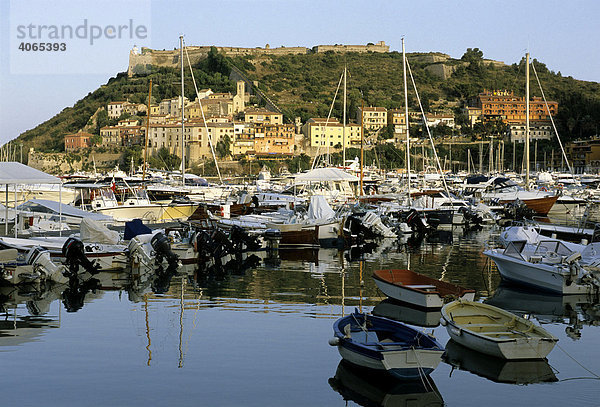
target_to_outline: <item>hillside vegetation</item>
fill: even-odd
[[[260,89],[279,106],[288,122],[299,116],[304,121],[311,117],[323,117],[327,115],[344,67],[348,67],[348,116],[354,118],[356,109],[360,104],[390,108],[403,107],[402,55],[396,52],[386,53],[352,53],[342,54],[330,52],[319,54],[227,58],[213,51],[193,69],[198,88],[210,88],[216,92],[234,92],[235,87],[229,76],[232,64],[245,73],[248,78],[257,82]],[[455,112],[459,125],[465,118],[460,113],[460,106],[473,99],[484,89],[511,89],[518,95],[523,95],[525,87],[524,61],[506,67],[483,61],[483,53],[477,49],[469,49],[461,60],[446,59],[445,64],[455,70],[449,78],[444,80],[428,71],[426,67],[432,65],[431,54],[407,54],[415,82],[426,111],[451,110]],[[20,135],[18,139],[24,143],[25,148],[32,147],[42,151],[63,151],[63,135],[78,131],[91,123],[89,118],[99,109],[111,101],[124,100],[140,103],[147,103],[148,82],[152,78],[154,84],[152,98],[154,102],[180,95],[179,70],[170,68],[154,68],[150,75],[129,77],[123,72],[77,102],[73,107],[68,107],[49,120]],[[565,139],[584,138],[597,134],[600,127],[600,83],[576,80],[551,71],[542,62],[534,61],[547,99],[560,102],[556,121],[560,135]],[[194,100],[195,94],[190,74],[186,69],[186,96]],[[341,87],[333,111],[334,116],[342,118],[342,92]],[[418,110],[414,89],[409,83],[409,104],[413,110]],[[532,71],[531,90],[532,96],[542,96]]]

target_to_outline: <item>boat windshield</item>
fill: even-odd
[[[523,256],[521,254],[526,244],[526,241],[513,241],[509,243],[504,252],[505,255],[513,257],[524,260]]]
[[[544,255],[548,253],[553,252],[561,256],[569,256],[574,252],[567,247],[563,242],[557,241],[541,241],[537,246],[534,254]]]

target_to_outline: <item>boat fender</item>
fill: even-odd
[[[440,324],[445,327],[447,324],[447,323],[446,319],[442,317],[441,319],[440,317]]]
[[[328,340],[328,344],[331,346],[338,346],[340,341],[341,340],[337,337],[333,337]]]

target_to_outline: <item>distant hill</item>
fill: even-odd
[[[288,122],[299,116],[304,121],[311,117],[326,117],[345,64],[348,69],[348,115],[353,118],[356,108],[361,104],[391,108],[403,107],[402,55],[396,52],[384,53],[336,53],[329,51],[324,53],[311,53],[292,55],[252,55],[229,57],[211,51],[207,58],[198,62],[194,70],[198,88],[210,88],[217,92],[235,91],[234,81],[230,79],[231,64],[235,66],[280,108]],[[408,58],[419,93],[426,111],[449,110],[458,113],[462,104],[473,99],[484,89],[511,89],[518,95],[524,95],[524,63],[505,65],[499,62],[484,60],[480,51],[475,49],[467,51],[462,59],[453,59],[442,53],[410,53]],[[180,89],[178,70],[170,67],[153,67],[150,75],[135,75],[128,77],[126,73],[121,73],[77,102],[73,107],[68,107],[49,120],[18,136],[26,148],[33,147],[41,151],[63,151],[63,135],[75,132],[85,127],[98,128],[97,124],[90,120],[92,115],[111,101],[128,99],[133,102],[146,103],[149,78],[153,79],[153,101],[178,96]],[[596,134],[600,129],[600,83],[581,81],[550,71],[542,62],[534,62],[547,98],[560,102],[556,120],[559,132],[564,139],[583,138]],[[333,116],[342,117],[342,92],[341,87],[333,111]],[[186,96],[194,100],[195,96],[190,74],[186,72]],[[409,103],[413,110],[417,108],[416,97],[410,83],[409,88]],[[531,96],[541,96],[532,71]]]

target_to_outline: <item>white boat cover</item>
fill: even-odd
[[[320,195],[312,195],[311,198],[308,210],[308,219],[330,219],[335,217],[335,213],[326,200],[324,196]]]
[[[306,173],[302,173],[295,178],[296,181],[306,182],[321,181],[348,181],[350,182],[357,181],[360,179],[358,177],[348,173],[336,168],[317,168]]]
[[[80,237],[83,242],[109,244],[117,244],[120,239],[119,232],[108,229],[102,224],[90,218],[83,218],[80,227]]]
[[[108,222],[114,220],[111,216],[85,211],[67,204],[61,204],[58,202],[50,200],[38,199],[32,199],[18,206],[19,210],[35,212],[53,213],[57,215],[62,211],[62,215],[75,217],[88,218],[95,220]]]

